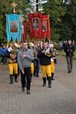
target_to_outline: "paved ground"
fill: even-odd
[[[42,87],[42,82],[41,75],[38,79],[37,77],[33,78],[31,90],[31,94],[29,95],[27,95],[25,91],[25,93],[22,93],[21,89],[20,76],[18,79],[18,83],[15,83],[12,85],[9,84],[8,69],[9,68],[5,65],[1,65],[0,63],[0,114],[76,114],[76,60],[74,61],[74,65],[73,72],[70,74],[67,73],[67,71],[65,57],[59,56],[58,59],[58,64],[56,66],[55,80],[52,83],[52,88],[48,88],[46,85],[46,87]]]

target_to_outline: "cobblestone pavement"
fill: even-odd
[[[66,62],[65,57],[58,56],[58,64],[56,66],[55,80],[52,83],[52,88],[48,88],[47,84],[46,87],[42,87],[42,79],[40,75],[39,79],[38,77],[33,77],[32,85],[31,90],[31,94],[27,95],[25,91],[25,93],[22,93],[21,88],[20,77],[19,75],[18,82],[19,83],[15,83],[15,81],[13,85],[11,85],[9,84],[8,67],[5,65],[1,65],[0,63],[0,114],[76,114],[76,61],[74,61],[73,70],[73,72],[69,74],[67,72]],[[39,74],[41,75],[41,73]]]

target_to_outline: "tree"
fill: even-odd
[[[70,16],[70,21],[71,19],[73,29],[71,30],[73,30],[72,39],[76,41],[76,0],[71,0],[71,7],[69,9],[68,13]]]
[[[51,31],[52,35],[51,38],[52,40],[56,40],[56,42],[59,38],[60,40],[60,30],[61,26],[60,26],[62,22],[62,17],[65,15],[66,11],[66,6],[65,8],[62,4],[62,0],[50,0],[52,1],[48,0],[50,1],[48,3],[44,5],[44,12],[45,14],[49,14],[50,18],[51,28],[52,33]]]
[[[69,0],[69,3],[68,1],[67,3],[68,0],[65,0],[64,4],[62,1],[64,0],[49,0],[47,4],[45,5],[44,6],[44,12],[45,14],[49,14],[50,16],[51,29],[52,33],[51,31],[52,34],[51,39],[53,40],[57,40],[55,41],[60,40],[67,40],[69,39],[76,40],[76,0]]]
[[[63,24],[62,26],[66,26],[68,26],[64,28],[67,28],[68,32],[67,30],[67,36],[73,40],[76,40],[76,1],[74,0],[70,0],[72,1],[68,4],[67,5],[65,4],[63,5],[66,5],[67,10],[65,15],[62,20]],[[64,27],[60,27],[62,28]],[[68,35],[69,33],[69,37]],[[66,32],[66,29],[65,30]],[[64,36],[64,35],[63,34],[63,36]]]

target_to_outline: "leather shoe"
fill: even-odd
[[[30,90],[27,90],[27,94],[30,94]]]

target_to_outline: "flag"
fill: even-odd
[[[28,15],[29,21],[30,25],[29,23],[30,27],[30,38],[39,39],[41,38],[41,21],[42,13],[38,13],[40,12],[36,13],[32,13]]]
[[[51,35],[50,24],[49,15],[42,15],[44,14],[37,12],[39,13],[32,13],[28,15],[30,24],[30,38],[39,39],[43,39],[47,38],[50,39]]]
[[[50,39],[51,33],[50,29],[50,25],[49,16],[48,15],[44,15],[42,17],[42,21],[41,25],[42,27],[41,32],[41,36],[42,40],[43,38],[47,38]]]
[[[21,31],[22,32],[21,28],[21,24],[20,19],[21,16],[17,14],[7,14],[6,17],[6,26],[7,36],[7,40],[8,42],[11,41],[11,38],[13,42],[17,40],[19,43],[21,39],[21,33],[22,35]]]

